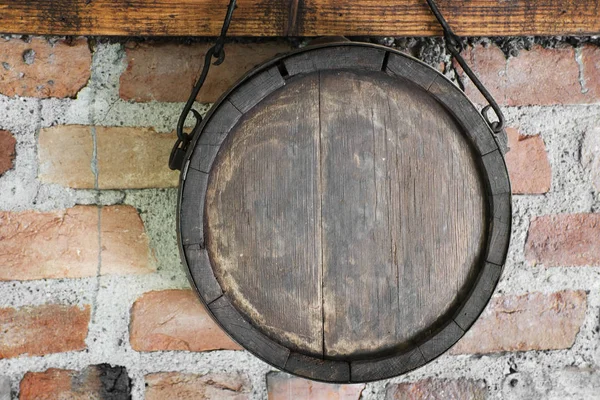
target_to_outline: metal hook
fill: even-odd
[[[495,135],[504,134],[503,131],[505,124],[505,118],[500,108],[497,103],[459,53],[463,50],[463,44],[459,38],[453,31],[439,10],[434,0],[426,0],[432,12],[440,24],[443,30],[447,49],[457,61],[465,73],[481,93],[488,103],[481,111],[482,116]],[[493,109],[498,121],[491,121],[488,115],[489,109]]]
[[[224,42],[236,5],[236,0],[230,0],[220,35],[217,39],[215,45],[210,48],[206,53],[202,71],[189,97],[179,118],[177,126],[177,140],[172,150],[169,161],[169,167],[174,170],[176,169],[181,170],[185,154],[193,136],[197,131],[202,121],[200,113],[193,109],[193,105],[199,92],[202,87],[210,69],[211,61],[213,57],[217,58],[213,65],[219,65],[223,63],[225,59]],[[190,134],[184,133],[184,124],[190,112],[195,116],[196,122]]]

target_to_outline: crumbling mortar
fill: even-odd
[[[144,374],[174,370],[186,373],[240,372],[248,375],[252,385],[251,399],[266,399],[266,373],[275,370],[243,351],[137,353],[130,348],[128,330],[131,307],[136,298],[147,291],[189,287],[180,266],[174,227],[177,189],[158,189],[111,191],[75,190],[40,184],[35,196],[36,205],[29,197],[21,200],[19,207],[39,209],[68,207],[74,204],[129,204],[140,210],[152,247],[156,251],[159,269],[155,274],[140,276],[103,276],[90,278],[15,282],[0,282],[1,306],[37,305],[52,302],[71,304],[90,304],[94,298],[93,287],[99,286],[94,326],[90,326],[88,350],[37,357],[22,357],[0,360],[0,371],[11,378],[14,394],[18,393],[18,383],[27,370],[42,371],[50,367],[80,370],[91,364],[108,363],[125,367],[132,382],[133,399],[142,400],[144,391]],[[575,105],[536,107],[503,107],[508,122],[524,134],[542,134],[553,170],[551,191],[545,195],[514,196],[513,239],[505,270],[496,294],[517,295],[530,292],[550,293],[560,290],[584,290],[588,292],[588,311],[572,349],[472,356],[444,356],[429,365],[398,378],[368,384],[362,394],[363,400],[383,399],[387,384],[414,381],[426,378],[463,378],[487,381],[491,398],[502,398],[504,383],[511,371],[533,375],[535,379],[556,370],[572,366],[600,365],[597,328],[600,309],[600,267],[547,267],[532,264],[524,259],[523,249],[531,217],[545,214],[600,211],[600,197],[592,188],[579,162],[580,143],[584,132],[599,121],[600,105]],[[172,130],[182,105],[165,103],[143,104],[128,103],[118,99],[118,77],[123,70],[123,42],[99,38],[94,45],[93,77],[76,99],[58,100],[28,100],[42,104],[36,111],[36,125],[32,129],[26,110],[0,116],[0,126],[14,127],[20,143],[27,143],[26,150],[19,149],[17,159],[19,171],[35,166],[37,174],[37,156],[29,143],[41,126],[76,123],[136,126],[153,126],[162,131]],[[453,66],[439,39],[408,39],[398,44],[412,42],[412,51],[436,65],[442,60],[447,74],[453,73]],[[0,199],[0,209],[14,210],[16,198],[8,198],[3,195]],[[41,111],[52,117],[62,110],[70,110],[62,119],[39,121]],[[20,99],[0,98],[3,104],[19,105]],[[99,118],[84,118],[79,114],[92,109]],[[157,110],[165,113],[159,119],[153,116]],[[570,45],[568,40],[560,39],[554,42]],[[109,113],[104,106],[112,104]],[[92,97],[91,105],[86,96]]]

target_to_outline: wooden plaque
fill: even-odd
[[[396,376],[423,365],[449,349],[475,321],[491,297],[507,253],[511,220],[510,185],[503,157],[495,138],[478,111],[459,89],[435,70],[400,52],[370,44],[340,43],[306,48],[278,58],[252,71],[213,105],[191,146],[182,174],[178,222],[182,254],[191,282],[215,319],[233,339],[260,358],[281,369],[308,378],[331,382],[364,382]]]

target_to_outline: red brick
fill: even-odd
[[[74,97],[82,87],[86,85],[90,77],[91,69],[91,53],[86,38],[78,38],[72,41],[59,40],[52,44],[43,38],[35,37],[28,43],[19,39],[0,39],[0,93],[10,97],[17,95],[21,96],[42,98],[55,97]]]
[[[181,44],[168,43],[164,44],[142,44],[126,49],[128,65],[120,80],[120,94],[121,98],[138,102],[158,101],[171,102],[182,102],[186,101],[197,78],[204,60],[204,55],[212,43],[187,45]],[[278,53],[286,52],[291,49],[289,44],[282,42],[265,43],[229,44],[225,47],[226,59],[223,64],[211,68],[201,92],[198,97],[199,102],[215,102],[221,94],[254,66],[271,58]]]
[[[128,274],[153,272],[155,268],[154,259],[150,254],[148,240],[142,223],[135,209],[129,206],[111,206],[102,208],[102,219],[100,230],[103,238],[99,238],[99,214],[97,206],[77,206],[69,209],[49,212],[26,211],[22,212],[0,212],[0,280],[25,280],[55,278],[72,278],[93,276],[97,274],[99,258],[99,240],[102,240],[102,263],[101,274]]]
[[[21,280],[51,278],[70,278],[96,275],[98,263],[98,209],[94,206],[79,206],[70,209],[51,212],[26,211],[22,212],[0,212],[0,280]]]
[[[346,400],[359,399],[366,384],[333,384],[317,382],[280,373],[271,373],[267,375],[268,397],[269,400],[288,400],[311,399]]]
[[[13,162],[16,155],[15,147],[17,142],[10,132],[4,130],[0,130],[0,176],[9,170],[13,168]]]
[[[134,304],[131,311],[130,342],[133,349],[139,351],[165,351],[169,350],[204,351],[221,349],[240,350],[239,346],[228,337],[218,326],[207,313],[204,307],[191,290],[167,290],[149,292],[140,297]]]
[[[206,375],[190,374],[171,372],[164,372],[145,375],[146,385],[145,400],[162,400],[166,399],[175,400],[220,399],[227,399],[244,400],[250,398],[251,387],[248,378],[240,374],[210,374]]]
[[[532,218],[525,246],[525,256],[528,261],[542,264],[546,266],[584,266],[591,265],[596,266],[600,265],[600,214],[561,214],[559,215],[549,215]]]
[[[486,47],[480,45],[465,51],[464,57],[485,86],[500,104],[511,106],[597,103],[600,99],[600,92],[593,90],[583,93],[581,84],[579,80],[580,69],[575,57],[575,50],[571,47],[565,47],[550,49],[545,49],[538,45],[534,46],[530,51],[522,50],[517,57],[506,59],[503,52],[497,47],[493,45]],[[465,79],[465,90],[468,96],[479,104],[484,104],[484,100],[475,87],[469,80]]]
[[[33,307],[11,308],[0,308],[0,325],[2,329],[0,333],[0,359],[14,357],[24,354],[35,356],[71,351],[83,350],[86,346],[85,341],[87,334],[90,317],[90,307],[87,305],[83,307],[51,304]]]
[[[548,192],[550,188],[551,178],[551,169],[544,143],[540,135],[524,136],[519,134],[517,130],[513,128],[506,128],[510,150],[506,155],[506,161],[511,183],[513,194],[540,194]]]
[[[587,297],[584,291],[562,291],[551,294],[533,293],[517,296],[504,296],[493,299],[476,323],[452,349],[451,354],[491,353],[509,351],[549,350],[570,348],[573,344],[585,317],[587,302]]]
[[[96,176],[92,168],[94,151],[94,134],[96,138],[97,168],[97,188],[102,189],[129,189],[174,187],[178,186],[179,172],[171,171],[167,166],[169,155],[176,138],[175,133],[160,134],[149,128],[111,127],[95,127],[79,125],[67,125],[41,129],[38,142],[39,178],[42,182],[51,183],[73,188],[96,188]]]
[[[390,400],[483,400],[488,399],[488,391],[485,382],[462,379],[453,380],[439,379],[427,379],[411,383],[392,384],[388,386],[385,399]]]
[[[77,400],[100,399],[130,399],[130,381],[124,367],[112,367],[106,364],[94,366],[90,366],[81,371],[67,370],[51,368],[43,372],[27,372],[20,383],[20,400],[43,400],[60,399]]]
[[[121,275],[126,274],[141,274],[154,272],[156,268],[156,260],[149,246],[149,241],[144,229],[143,223],[136,209],[130,206],[117,205],[101,208],[101,215],[100,233],[101,241],[101,273]]]

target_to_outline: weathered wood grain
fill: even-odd
[[[425,360],[419,349],[413,349],[401,354],[374,360],[370,360],[356,361],[351,363],[351,381],[356,382],[364,382],[389,378],[403,374],[424,364]]]
[[[308,51],[293,55],[283,61],[287,71],[290,76],[322,70],[330,70],[347,68],[352,69],[379,71],[381,70],[385,55],[385,51],[379,48],[373,48],[358,50],[354,47],[339,46],[339,47],[322,48],[312,51]]]
[[[493,195],[510,193],[510,187],[507,170],[502,156],[499,150],[497,150],[487,154],[482,157],[483,165],[487,173],[489,185],[489,192]]]
[[[454,321],[452,321],[426,342],[419,346],[419,349],[427,362],[437,357],[448,349],[457,342],[460,337],[463,336],[464,332]]]
[[[510,240],[510,224],[499,219],[493,218],[491,225],[486,261],[499,265],[503,265],[505,261]]]
[[[473,270],[485,245],[486,200],[484,187],[470,147],[453,118],[427,92],[412,84],[396,80],[382,73],[321,71],[320,107],[322,170],[323,279],[325,355],[331,357],[354,357],[385,352],[409,342],[443,317],[475,275]]]
[[[244,116],[230,135],[215,163],[207,195],[207,225],[210,237],[207,244],[218,280],[223,288],[231,297],[233,304],[279,341],[292,349],[309,354],[322,355],[320,198],[318,189],[320,172],[318,102],[318,75],[305,79],[288,81],[285,90],[275,92],[257,107]]]
[[[229,100],[225,100],[220,104],[218,109],[214,110],[213,114],[209,116],[198,142],[199,144],[216,145],[220,145],[225,138],[236,123],[241,118],[242,114]]]
[[[254,328],[239,312],[231,303],[228,297],[223,295],[208,305],[209,309],[224,328],[238,343],[243,343],[243,346],[266,361],[280,368],[284,368],[290,353],[289,349],[280,345]]]
[[[304,355],[292,352],[289,357],[285,367],[287,371],[306,377],[313,379],[331,382],[350,382],[350,367],[348,362],[344,361],[338,361],[321,359],[313,357],[308,357]]]
[[[439,8],[457,34],[465,36],[530,35],[552,35],[561,33],[591,33],[600,31],[599,10],[598,3],[594,1],[579,2],[574,0],[564,0],[560,1],[546,0],[515,2],[507,2],[499,0],[474,0],[467,2],[455,2],[448,0],[437,0]],[[433,34],[440,34],[439,26],[433,18],[425,1],[415,0],[382,1],[374,0],[359,0],[348,2],[332,0],[306,0],[299,3],[296,32],[305,35],[360,35],[425,36]]]
[[[400,53],[362,44],[345,45],[336,47],[311,48],[282,60],[282,65],[263,67],[232,91],[209,116],[202,136],[195,143],[180,195],[180,237],[192,282],[217,319],[243,346],[279,368],[308,378],[333,382],[359,382],[392,377],[427,363],[453,345],[475,320],[491,296],[500,275],[507,252],[511,221],[510,185],[504,161],[483,118],[460,91],[433,70]],[[202,212],[202,191],[206,191],[206,213]],[[345,56],[334,60],[342,46]]]
[[[0,29],[5,33],[68,35],[174,36],[218,36],[228,0],[56,0],[50,1],[28,0],[0,0]],[[399,0],[395,1],[359,0],[348,2],[329,0],[240,0],[228,33],[238,36],[309,36],[332,35],[363,36],[416,36],[439,35],[441,31],[425,2],[420,0]],[[455,3],[439,0],[439,7],[458,34],[466,36],[600,34],[600,0],[554,0],[522,1],[480,0]]]
[[[182,243],[184,245],[197,244],[204,245],[204,230],[202,221],[204,216],[204,202],[208,179],[208,174],[191,168],[187,170],[186,183],[183,188],[182,201],[186,207],[181,207],[180,224]]]
[[[497,144],[494,139],[490,134],[490,129],[480,115],[474,106],[461,90],[441,75],[436,75],[436,78],[428,89],[431,94],[445,105],[448,110],[461,122],[465,133],[472,141],[477,152],[482,155],[489,153],[497,148]]]
[[[229,98],[230,102],[242,113],[247,112],[265,97],[272,92],[285,84],[285,82],[276,66],[269,69],[256,75],[238,87],[236,91]]]
[[[387,62],[385,71],[391,75],[408,80],[422,87],[423,89],[428,90],[438,75],[438,72],[430,68],[424,68],[424,66],[415,60],[400,54],[390,53]]]
[[[216,279],[206,250],[201,247],[199,244],[183,246],[188,266],[189,277],[199,292],[202,298],[206,304],[209,304],[218,298],[222,295],[222,290]]]
[[[498,184],[495,184],[496,190],[503,192],[490,196],[493,212],[493,218],[491,225],[486,261],[493,263],[500,266],[504,264],[507,254],[510,242],[512,215],[511,193],[508,179],[506,173],[506,169],[503,164],[492,163],[488,162],[486,167],[490,167],[495,168],[491,174],[490,180],[496,180]],[[502,183],[505,178],[506,182]]]
[[[190,159],[190,163],[189,168],[191,168],[201,172],[208,173],[210,172],[210,169],[217,154],[219,149],[219,145],[208,145],[200,144],[195,147],[192,155]]]
[[[500,277],[502,267],[494,264],[486,263],[482,269],[475,285],[466,302],[459,310],[454,318],[454,320],[461,329],[466,331],[475,321],[481,313],[488,302]]]
[[[498,219],[502,222],[506,223],[510,223],[512,219],[512,205],[511,194],[510,189],[508,192],[497,194],[491,196],[492,207],[492,213],[495,219]]]

